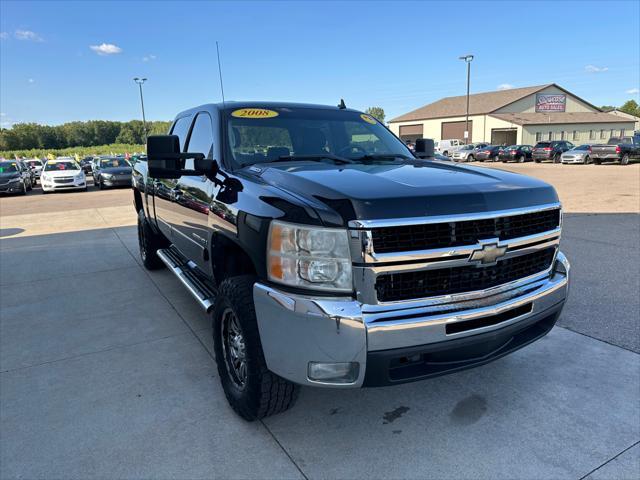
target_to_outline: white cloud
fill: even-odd
[[[99,55],[109,55],[118,54],[122,52],[121,48],[113,44],[101,43],[103,44],[90,46],[89,48],[95,52]]]
[[[16,30],[14,34],[15,38],[19,40],[42,42],[43,38],[35,32],[27,30]]]
[[[515,88],[514,85],[508,84],[509,83],[504,83],[497,86],[497,90],[507,90]]]
[[[640,93],[640,89],[637,88],[633,88],[625,91],[627,92],[625,93],[633,95],[638,94]]]
[[[5,40],[3,39],[7,39],[9,38],[9,34],[6,32],[0,32],[0,39]]]
[[[157,57],[155,55],[149,54],[151,55],[144,56],[142,59],[143,62],[148,62],[156,59]]]
[[[589,73],[599,73],[608,71],[610,69],[607,67],[600,67],[593,65],[586,65],[585,67],[585,71]]]

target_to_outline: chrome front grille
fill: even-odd
[[[550,273],[559,245],[561,229],[561,212],[559,203],[535,207],[475,214],[387,220],[366,220],[350,222],[351,251],[354,264],[354,280],[358,298],[363,304],[378,305],[431,301],[439,302],[443,297],[449,302],[472,294],[476,297],[488,296],[498,289],[515,287],[527,281],[533,281]]]
[[[555,248],[551,247],[546,249],[500,261],[495,265],[484,267],[464,266],[385,274],[378,276],[375,286],[378,300],[383,302],[396,301],[485,290],[500,285],[534,275],[549,269],[555,254]]]
[[[54,179],[54,183],[62,184],[73,183],[74,179],[74,177],[57,177],[55,178]]]
[[[451,222],[390,227],[372,229],[373,250],[378,253],[401,252],[468,245],[477,243],[479,239],[494,238],[506,240],[542,233],[557,228],[560,223],[560,208],[556,209],[510,216]]]

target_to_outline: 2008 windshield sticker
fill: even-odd
[[[366,122],[371,124],[375,124],[377,123],[375,119],[369,115],[365,114],[360,114],[361,118]]]
[[[272,110],[256,108],[243,108],[232,112],[232,117],[243,118],[260,119],[277,117],[280,114],[277,112]]]

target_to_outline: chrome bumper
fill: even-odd
[[[331,298],[289,294],[259,283],[254,285],[254,301],[262,345],[268,368],[277,374],[298,384],[347,388],[363,386],[365,378],[371,376],[373,372],[367,372],[367,355],[393,350],[440,344],[439,350],[446,350],[447,342],[472,337],[481,343],[484,337],[493,339],[499,331],[522,324],[531,324],[560,312],[568,295],[570,265],[563,253],[558,253],[551,274],[532,279],[509,290],[499,288],[484,297],[435,305],[412,302],[410,308],[398,304],[392,309],[363,304],[351,298]],[[307,375],[308,362],[358,362],[360,366],[357,381],[348,384],[322,383],[310,380]],[[524,307],[528,308],[526,312],[499,322],[454,333],[447,333],[447,326],[491,317],[500,320],[500,315]]]

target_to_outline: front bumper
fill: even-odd
[[[520,348],[543,336],[552,328],[564,305],[569,289],[569,261],[559,252],[551,275],[533,278],[508,291],[497,287],[496,292],[479,299],[424,306],[411,302],[411,308],[397,304],[393,310],[363,304],[351,298],[329,298],[290,294],[259,283],[254,285],[254,301],[262,345],[268,369],[283,377],[298,384],[347,388],[405,383],[481,365]],[[360,365],[356,381],[349,383],[318,382],[308,379],[308,362],[339,363],[355,362]]]
[[[57,183],[51,180],[44,181],[42,180],[40,181],[42,190],[47,192],[65,190],[83,189],[86,188],[86,179],[78,180],[74,179],[71,183]]]
[[[562,158],[561,156],[561,163],[566,164],[584,164],[585,162],[585,157],[581,156],[575,156],[567,157],[563,156]]]
[[[15,193],[19,193],[23,192],[24,189],[23,182],[17,181],[19,182],[12,182],[0,185],[0,193],[9,194]]]
[[[132,186],[132,178],[130,174],[129,176],[125,177],[112,177],[108,178],[106,177],[102,177],[102,181],[104,186],[111,187],[128,186]]]

